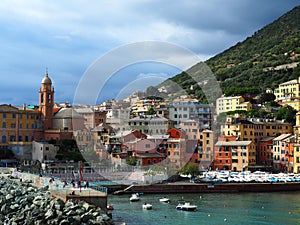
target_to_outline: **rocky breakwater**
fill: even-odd
[[[30,183],[24,182],[20,182],[17,180],[2,177],[0,180],[0,225],[44,225],[48,224],[52,225],[97,225],[95,224],[106,225],[114,224],[110,217],[99,208],[93,205],[91,205],[85,202],[74,202],[70,200],[66,202],[60,199],[52,197],[47,187],[39,188],[31,186]]]

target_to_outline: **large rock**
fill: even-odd
[[[39,225],[39,224],[43,225],[47,224],[54,225],[66,225],[73,224],[71,225],[92,224],[98,225],[107,224],[113,224],[112,220],[102,211],[93,205],[83,202],[76,203],[71,200],[65,203],[60,199],[54,198],[48,190],[48,187],[42,188],[37,188],[30,186],[30,183],[21,183],[16,179],[8,179],[4,178],[0,180],[0,225],[4,224],[7,225],[33,225],[31,224]]]

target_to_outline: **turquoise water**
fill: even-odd
[[[223,193],[213,194],[176,194],[163,195],[169,198],[172,202],[168,204],[159,202],[160,195],[141,195],[141,202],[129,202],[130,195],[124,195],[120,196],[110,195],[107,202],[114,206],[113,215],[113,219],[124,221],[129,225],[159,225],[163,224],[172,225],[217,224],[235,224],[239,225],[244,224],[275,224],[290,225],[300,224],[300,192],[276,192],[272,193],[235,193],[227,194]],[[175,208],[179,200],[182,199],[198,206],[197,212],[193,212],[177,211]],[[153,205],[153,210],[143,210],[141,205],[145,202],[149,203]]]

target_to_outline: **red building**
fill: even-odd
[[[258,144],[258,149],[257,156],[258,164],[264,166],[265,168],[270,167],[272,167],[273,163],[273,141],[274,137],[267,137],[262,139],[261,139]]]

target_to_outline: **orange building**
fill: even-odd
[[[167,161],[170,167],[172,167],[178,169],[185,165],[187,163],[186,160],[186,136],[185,132],[176,128],[171,128],[165,133],[170,136],[169,137],[167,141]]]
[[[220,169],[238,171],[245,171],[249,170],[249,167],[252,166],[256,165],[256,151],[255,144],[251,141],[218,141],[215,145],[215,154],[214,169]]]

